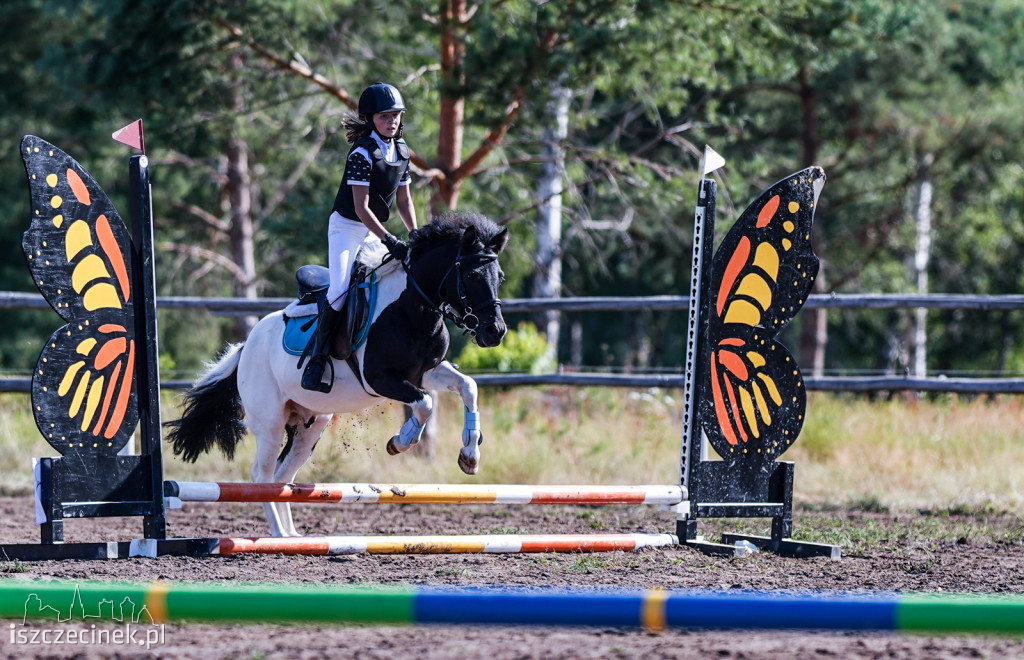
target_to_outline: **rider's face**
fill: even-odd
[[[373,115],[373,123],[378,134],[385,139],[389,139],[395,137],[399,129],[403,113],[399,111],[394,112],[378,113]]]

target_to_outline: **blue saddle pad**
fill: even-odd
[[[310,316],[286,317],[282,344],[284,349],[288,354],[296,356],[301,355],[311,340],[316,330],[317,318],[315,314]]]
[[[358,284],[352,290],[348,297],[346,315],[350,316],[354,315],[357,304],[365,301],[366,309],[365,317],[366,321],[360,328],[353,328],[352,351],[359,349],[366,340],[376,304],[378,279],[375,273],[371,273],[369,280]],[[301,316],[285,316],[285,329],[282,340],[283,349],[289,354],[295,356],[301,356],[313,340],[318,321],[316,312]]]

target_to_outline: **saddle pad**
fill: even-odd
[[[282,342],[283,348],[288,354],[295,356],[301,356],[316,331],[317,319],[314,305],[312,315],[294,317],[290,316],[285,316],[285,329]]]
[[[313,340],[317,325],[318,312],[316,303],[303,303],[295,301],[284,309],[285,330],[282,339],[282,346],[286,353],[295,356],[301,356]],[[371,273],[370,280],[357,285],[350,293],[345,311],[346,317],[352,317],[356,312],[357,307],[365,307],[362,325],[351,328],[351,350],[356,351],[366,340],[369,329],[369,319],[373,318],[376,302],[378,280],[375,273]],[[347,321],[342,327],[348,326]]]

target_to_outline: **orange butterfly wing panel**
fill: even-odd
[[[703,428],[712,446],[724,459],[772,462],[795,440],[803,424],[806,399],[802,378],[793,356],[774,338],[792,319],[807,299],[818,271],[818,260],[811,250],[810,235],[815,206],[826,175],[820,168],[808,168],[772,185],[747,208],[726,236],[714,257],[707,345],[704,352]]]
[[[136,348],[131,284],[130,237],[121,218],[97,182],[69,155],[38,137],[26,136],[20,145],[30,188],[31,224],[22,241],[25,258],[35,284],[52,307],[68,323],[51,336],[40,354],[32,380],[32,404],[36,422],[45,439],[61,454],[115,454],[130,440],[138,421],[134,366]]]

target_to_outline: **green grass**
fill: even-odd
[[[402,423],[402,408],[386,403],[359,414],[339,417],[328,427],[311,460],[298,475],[298,480],[445,483],[518,483],[669,484],[678,482],[681,430],[679,392],[671,390],[632,391],[603,388],[534,387],[511,390],[482,389],[482,425],[485,435],[480,473],[474,477],[464,476],[455,463],[461,443],[462,409],[455,395],[441,393],[436,457],[431,461],[412,455],[388,456],[383,448]],[[925,512],[928,518],[941,521],[944,515],[1020,510],[1024,502],[1024,399],[1018,397],[867,400],[861,397],[811,393],[804,432],[783,459],[796,461],[796,504],[806,510],[844,509],[868,512]],[[31,457],[55,455],[34,426],[27,394],[0,394],[0,471],[0,493],[28,492],[31,488]],[[167,455],[164,460],[167,479],[247,481],[255,443],[250,436],[241,446],[235,461],[229,463],[219,454],[204,456],[193,466]],[[166,396],[162,414],[166,420],[178,416],[176,397]]]
[[[574,562],[570,570],[576,572],[588,574],[601,571],[609,566],[608,561],[595,555],[584,554],[579,556]]]

